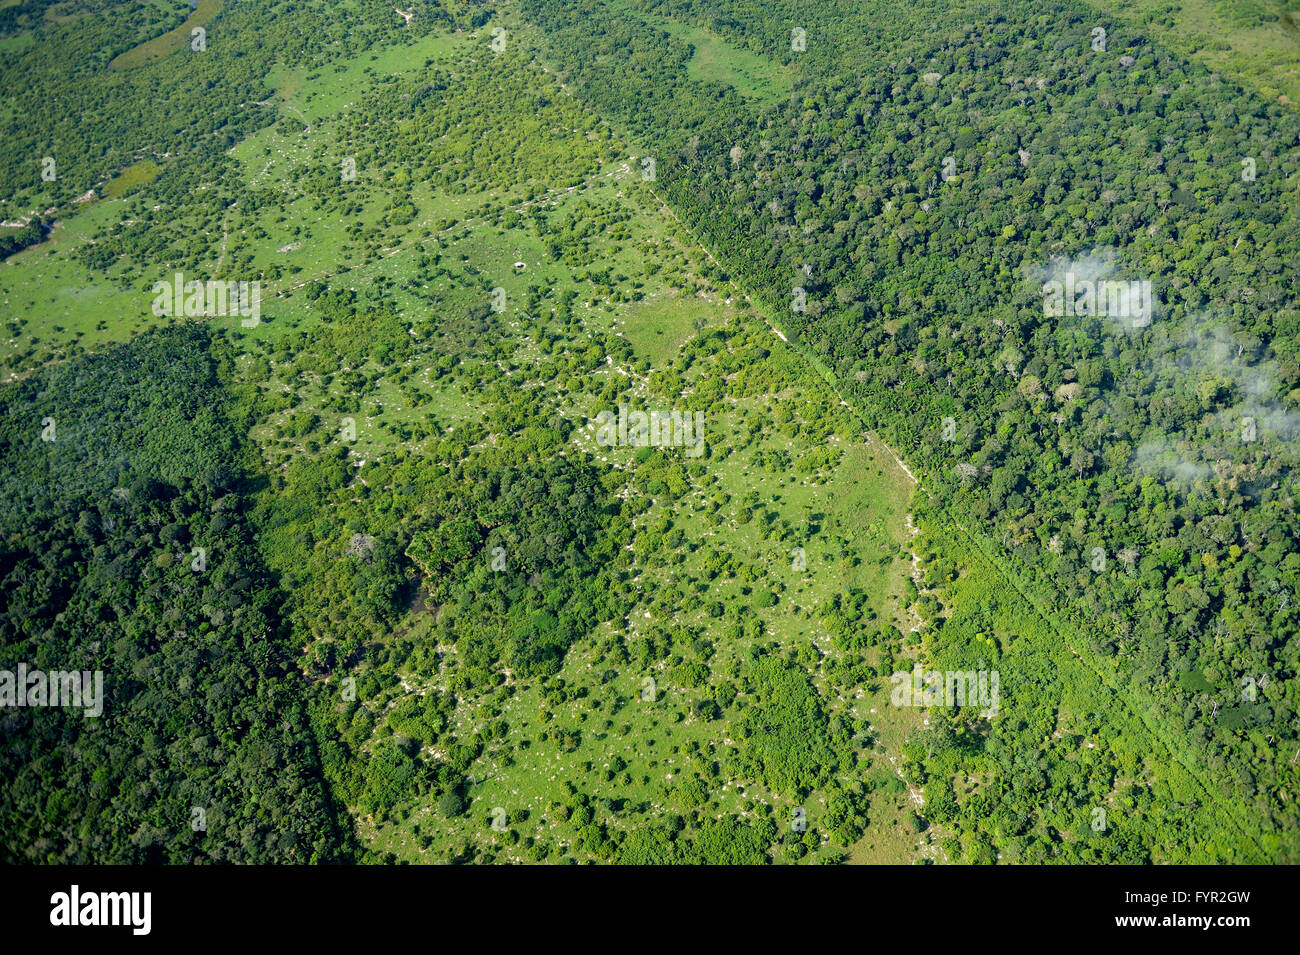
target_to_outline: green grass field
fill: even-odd
[[[106,198],[118,198],[135,189],[152,181],[160,174],[161,168],[157,163],[151,160],[144,160],[131,166],[124,170],[104,185],[102,192]]]
[[[1300,67],[1296,66],[1300,53],[1300,8],[1291,0],[1179,0],[1127,0],[1123,4],[1107,0],[1089,0],[1090,6],[1151,31],[1157,39],[1203,63],[1207,67],[1259,92],[1266,98],[1300,108]]]
[[[109,69],[122,70],[135,68],[161,59],[188,47],[192,40],[192,29],[206,26],[221,12],[224,0],[198,0],[195,8],[180,25],[153,39],[139,45],[117,56],[109,65]]]
[[[694,51],[687,67],[689,77],[694,81],[732,86],[741,94],[760,103],[774,102],[789,96],[794,75],[791,70],[750,51],[736,46],[705,28],[650,14],[619,4],[620,10],[666,32],[675,38],[690,44]]]

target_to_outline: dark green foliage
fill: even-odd
[[[39,242],[44,238],[46,226],[38,217],[16,232],[0,235],[0,260]]]
[[[225,861],[300,862],[337,860],[345,851],[307,727],[301,684],[281,641],[277,614],[280,601],[249,540],[238,473],[242,452],[233,429],[219,411],[228,403],[213,371],[207,332],[193,325],[147,335],[84,360],[58,366],[0,390],[0,607],[0,666],[11,671],[21,662],[46,670],[103,670],[103,714],[97,721],[67,709],[5,709],[0,720],[0,827],[5,861],[104,863]],[[41,440],[43,418],[54,418],[53,442]],[[203,810],[207,831],[192,829],[195,808]]]
[[[416,533],[407,553],[424,568],[430,598],[453,609],[446,624],[471,666],[493,667],[502,664],[524,674],[554,674],[568,647],[600,621],[623,613],[609,595],[616,543],[607,524],[609,504],[592,468],[559,456],[543,465],[495,470],[466,470],[464,482],[445,503],[429,503],[440,513],[430,531]]]

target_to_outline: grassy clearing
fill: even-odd
[[[162,170],[158,164],[151,160],[145,160],[128,167],[104,185],[102,191],[105,198],[119,198],[134,189],[153,181]]]
[[[16,54],[35,43],[35,36],[31,33],[21,33],[10,37],[0,39],[0,53],[11,53]]]
[[[109,69],[122,70],[139,67],[156,61],[188,47],[191,41],[191,31],[197,27],[206,27],[220,12],[223,6],[223,0],[198,0],[195,8],[181,25],[157,37],[139,45],[115,57],[109,64]]]
[[[1127,0],[1122,4],[1109,0],[1088,0],[1094,8],[1152,31],[1154,38],[1253,89],[1268,99],[1300,108],[1300,11],[1290,0],[1181,0],[1177,4],[1166,0]]]
[[[743,95],[761,103],[778,101],[788,96],[792,87],[793,73],[786,68],[750,51],[735,46],[707,29],[621,6],[624,12],[658,28],[693,46],[693,55],[687,66],[689,78],[702,83],[714,83],[733,87]]]
[[[310,72],[294,66],[282,66],[268,73],[265,83],[274,93],[275,100],[288,108],[290,115],[301,116],[306,122],[314,123],[336,115],[357,99],[359,92],[383,79],[411,74],[424,67],[427,62],[443,59],[468,42],[464,37],[435,33],[422,37],[410,43],[398,44],[335,63],[320,71]]]
[[[120,203],[113,201],[87,203],[77,214],[59,221],[48,238],[0,263],[0,294],[4,308],[0,313],[6,323],[4,357],[21,346],[39,351],[72,345],[89,348],[109,342],[123,341],[159,322],[150,310],[151,299],[147,290],[127,289],[89,269],[67,254],[68,250],[93,236],[105,223],[112,222],[120,212]],[[0,376],[7,379],[12,375],[7,361],[0,359]]]
[[[697,296],[689,299],[678,293],[670,292],[666,295],[644,300],[629,307],[626,314],[625,336],[639,354],[658,367],[675,357],[682,345],[701,328],[708,327],[709,320],[716,320],[714,307]]]

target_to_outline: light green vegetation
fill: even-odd
[[[759,103],[774,102],[789,96],[796,73],[792,68],[769,60],[721,37],[706,28],[646,12],[628,4],[614,4],[627,15],[634,16],[677,39],[691,45],[693,53],[687,64],[687,74],[691,80],[734,87],[741,94]]]
[[[154,180],[162,170],[158,163],[151,160],[144,160],[127,168],[105,184],[102,191],[104,196],[110,198],[119,198],[134,189]]]
[[[717,303],[703,301],[697,296],[670,294],[659,295],[631,305],[627,308],[622,331],[638,355],[648,360],[652,366],[661,367],[675,355],[686,341],[695,334],[698,328],[708,327],[708,323],[716,318]]]
[[[159,322],[151,312],[148,290],[125,289],[106,276],[99,275],[68,254],[68,250],[93,239],[94,235],[121,214],[121,202],[86,203],[83,211],[57,223],[49,239],[0,262],[0,285],[7,330],[3,377],[7,379],[15,375],[8,358],[20,349],[47,358],[53,354],[52,346],[65,355],[67,347],[86,348],[112,341],[123,341]]]
[[[12,36],[6,37],[0,40],[0,52],[14,53],[32,45],[34,42],[34,37],[29,33],[22,33]]]
[[[1292,0],[1137,0],[1089,0],[1090,5],[1152,33],[1154,37],[1214,70],[1260,92],[1265,97],[1300,107],[1300,5]]]
[[[223,8],[223,0],[198,0],[195,8],[180,25],[153,39],[139,45],[119,55],[109,65],[110,69],[121,70],[135,68],[161,59],[188,47],[192,40],[191,32],[194,28],[207,27]]]
[[[277,101],[286,105],[291,116],[311,122],[336,117],[356,101],[358,91],[366,89],[385,79],[414,75],[432,63],[441,61],[454,51],[463,51],[468,39],[436,31],[408,42],[378,48],[355,57],[340,59],[325,67],[310,71],[295,65],[276,67],[266,76],[266,85],[273,91]]]
[[[419,527],[419,507],[401,503],[392,470],[470,429],[471,457],[521,440],[497,429],[517,382],[536,404],[529,418],[562,415],[577,431],[562,453],[588,458],[613,493],[637,501],[628,581],[635,593],[626,622],[607,622],[572,648],[555,677],[483,685],[434,623],[444,611],[414,594],[409,611],[368,637],[383,646],[414,645],[422,662],[437,646],[435,669],[356,663],[362,707],[376,727],[356,740],[362,760],[389,743],[425,692],[456,699],[444,736],[468,741],[486,724],[506,727],[466,769],[468,815],[446,818],[433,798],[406,796],[381,810],[357,809],[361,836],[377,852],[407,859],[608,857],[615,840],[679,814],[689,820],[774,818],[781,836],[780,860],[845,855],[854,839],[827,840],[828,799],[844,800],[822,787],[802,796],[811,835],[786,838],[796,796],[742,773],[736,724],[747,717],[743,695],[733,704],[754,646],[799,660],[830,719],[858,726],[860,760],[891,806],[900,785],[885,752],[871,747],[873,728],[912,721],[914,713],[868,709],[847,669],[858,654],[841,650],[816,613],[841,591],[857,592],[900,654],[911,613],[904,511],[913,486],[882,450],[866,444],[828,390],[717,278],[621,154],[592,166],[568,143],[563,163],[522,189],[505,167],[469,166],[474,191],[421,199],[414,222],[377,256],[337,277],[321,272],[338,251],[318,248],[312,223],[303,224],[303,269],[248,343],[263,342],[239,362],[240,376],[257,383],[264,411],[251,427],[268,467],[288,481],[269,490],[263,547],[271,567],[300,581],[293,596],[309,658],[341,621],[307,631],[305,621],[338,616],[339,607],[313,609],[314,591],[337,573],[337,551],[354,533],[380,533],[359,503],[389,501],[400,526]],[[599,448],[586,427],[597,411],[623,402],[646,408],[705,408],[707,456],[694,461],[675,449]],[[402,360],[351,359],[388,333],[323,321],[318,279],[395,318],[381,327],[412,331],[413,350]],[[316,516],[291,503],[298,460],[332,460],[343,447],[356,481],[329,495],[338,517]],[[904,815],[889,807],[871,836],[877,857],[909,862],[920,850]],[[264,182],[289,183],[308,154],[280,146]],[[270,139],[236,149],[253,176]],[[574,794],[590,799],[604,835],[593,838]],[[497,805],[510,816],[508,841],[485,821]],[[476,64],[462,55],[452,66],[469,71],[463,97],[473,97]],[[309,525],[319,543],[305,552],[293,540]],[[854,772],[837,782],[868,802]],[[489,307],[494,286],[507,293],[500,315]],[[657,682],[654,702],[640,699],[646,677]],[[445,743],[430,742],[424,755],[446,759]],[[794,548],[804,548],[805,567],[794,570]],[[337,700],[339,671],[323,690]],[[627,350],[608,354],[609,342],[622,339]],[[461,110],[458,96],[444,106],[449,116]],[[343,526],[321,538],[321,521]]]
[[[569,195],[587,179],[611,178],[620,164],[608,161],[608,133],[569,155],[571,145],[553,134],[572,125],[575,108],[560,97],[549,111],[537,116],[526,85],[514,89],[526,118],[515,123],[506,112],[477,111],[495,81],[488,66],[494,59],[478,36],[433,34],[411,44],[384,48],[301,78],[279,69],[267,79],[279,91],[263,106],[248,104],[249,109],[279,109],[281,120],[234,146],[229,153],[240,162],[249,191],[277,190],[277,202],[248,217],[237,203],[210,217],[171,202],[160,206],[150,191],[135,191],[126,201],[76,205],[50,240],[0,264],[0,280],[22,325],[9,350],[48,357],[75,343],[83,347],[124,338],[150,325],[168,322],[150,314],[152,284],[178,272],[203,280],[220,276],[262,282],[263,322],[252,334],[270,336],[309,325],[312,318],[296,294],[309,281],[326,280],[359,288],[377,276],[401,286],[411,274],[411,252],[437,252],[441,244],[508,210],[525,215]],[[509,178],[503,187],[438,189],[367,145],[360,149],[347,145],[350,112],[360,113],[358,136],[385,112],[430,84],[394,89],[400,78],[436,64],[457,42],[461,51],[474,50],[483,62],[472,74],[475,85],[456,100],[458,130],[410,145],[410,159],[438,164],[453,178],[468,151],[482,152],[486,141],[501,168],[514,171],[514,156],[526,156],[527,172],[534,176],[559,168],[562,153],[571,172],[555,184]],[[161,220],[173,237],[147,267],[127,252],[129,235]],[[106,198],[137,188],[156,165],[147,161],[132,166],[103,188]],[[81,265],[90,246],[113,249],[107,275],[98,277]],[[422,290],[402,289],[398,294],[404,310],[428,308]],[[515,251],[501,248],[482,234],[471,240],[500,250],[496,260],[513,264]],[[537,240],[525,237],[531,251],[517,253],[536,265],[541,259]],[[356,160],[356,180],[343,181],[343,159]],[[427,132],[422,123],[396,120],[418,138]],[[107,306],[130,324],[101,322]],[[103,288],[109,276],[130,287],[107,293]],[[502,279],[507,288],[523,287],[522,277]],[[306,186],[299,178],[307,167],[316,175]],[[548,148],[537,148],[538,138],[552,141]],[[71,287],[94,291],[70,296]]]

